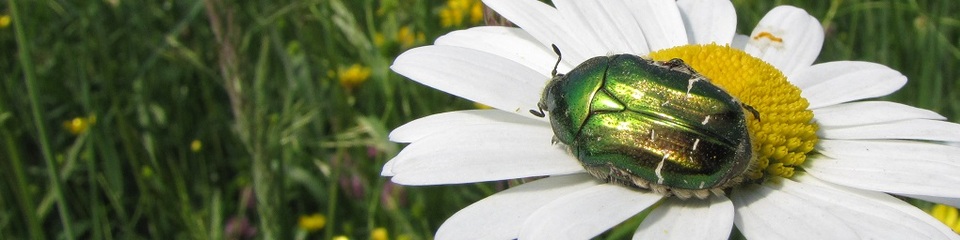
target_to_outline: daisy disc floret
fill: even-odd
[[[434,45],[412,49],[400,55],[390,68],[414,81],[495,108],[442,113],[415,120],[390,132],[391,141],[410,144],[383,167],[382,174],[403,185],[440,185],[544,177],[489,196],[452,215],[437,231],[436,239],[584,239],[594,237],[643,211],[650,211],[633,236],[639,239],[726,239],[734,225],[747,239],[959,239],[948,227],[898,197],[910,197],[960,207],[960,149],[945,142],[960,142],[960,126],[933,112],[893,102],[866,99],[888,95],[906,84],[906,76],[885,66],[869,62],[841,61],[814,64],[823,42],[823,30],[818,21],[801,9],[784,5],[771,10],[749,35],[735,35],[736,14],[730,1],[684,0],[594,1],[555,0],[552,6],[534,0],[487,0],[483,2],[520,28],[486,26],[452,32],[437,39]],[[746,107],[740,108],[750,145],[750,164],[737,180],[715,186],[723,193],[701,197],[701,189],[684,193],[651,187],[666,179],[666,160],[643,179],[651,192],[630,176],[642,174],[616,172],[628,167],[607,168],[605,179],[569,149],[578,144],[552,144],[556,133],[551,120],[530,114],[529,109],[539,109],[543,91],[555,72],[570,74],[587,59],[620,54],[635,56],[663,65],[677,58],[690,67],[690,76],[701,76]],[[587,106],[608,110],[619,108],[620,101],[591,101]],[[609,184],[611,172],[625,176],[616,184]],[[559,63],[551,47],[555,43],[564,57]],[[695,198],[665,197],[667,193]]]

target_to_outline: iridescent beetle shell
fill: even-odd
[[[759,119],[756,112],[740,102],[678,59],[667,62],[647,60],[635,55],[621,54],[591,58],[565,74],[556,74],[546,86],[539,104],[540,116],[547,110],[555,135],[555,140],[567,145],[589,173],[601,179],[625,185],[648,189],[668,195],[674,194],[682,198],[696,197],[707,198],[711,192],[722,194],[724,189],[741,182],[744,174],[752,164],[752,147],[746,124],[745,108]]]

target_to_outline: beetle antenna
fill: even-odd
[[[557,75],[557,69],[560,62],[562,58],[562,55],[559,49],[555,44],[551,44],[552,47],[554,52],[557,54],[558,58],[552,71],[551,74],[552,77],[556,77]]]
[[[529,112],[533,115],[537,117],[538,117],[542,118],[546,116],[545,115],[544,111],[542,109],[538,109],[536,110],[530,109]]]
[[[539,109],[535,110],[532,109],[528,111],[533,115],[542,118],[546,116],[543,109],[544,109],[544,105],[540,103],[538,103],[538,108]]]

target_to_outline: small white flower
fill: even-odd
[[[415,120],[391,132],[390,140],[410,144],[384,167],[382,174],[400,185],[430,185],[467,183],[542,176],[548,177],[499,192],[454,214],[437,232],[436,239],[583,239],[593,237],[648,208],[655,207],[637,230],[634,239],[726,239],[734,224],[748,239],[960,239],[958,235],[925,213],[893,196],[906,196],[960,207],[960,149],[940,142],[960,142],[960,126],[931,111],[885,101],[857,101],[891,94],[906,83],[905,75],[876,63],[844,61],[813,64],[823,43],[823,31],[817,20],[799,8],[783,6],[770,10],[749,36],[735,35],[735,12],[730,1],[689,0],[607,1],[554,0],[555,8],[534,0],[486,0],[486,4],[522,28],[478,27],[450,33],[437,39],[434,45],[409,50],[397,58],[391,69],[425,85],[499,109],[447,112]],[[774,107],[758,107],[764,123],[751,123],[764,159],[770,160],[758,173],[763,184],[746,184],[732,188],[727,196],[712,196],[704,200],[675,198],[601,182],[585,172],[578,160],[559,145],[550,144],[554,134],[547,119],[534,117],[527,111],[536,108],[557,56],[548,47],[555,43],[565,55],[557,70],[563,74],[590,57],[621,53],[662,58],[681,57],[676,53],[711,43],[731,45],[776,68],[793,86],[753,89],[748,86],[721,85],[745,103],[752,105],[789,94],[762,95],[768,91],[801,92]],[[715,81],[723,81],[725,67],[695,55],[682,55],[695,69]],[[725,47],[706,45],[706,52]]]

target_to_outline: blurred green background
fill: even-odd
[[[483,7],[475,0],[308,0],[304,1],[174,0],[146,1],[102,0],[80,1],[52,0],[16,0],[0,3],[0,75],[3,79],[0,94],[0,239],[87,239],[429,239],[442,221],[464,206],[513,184],[509,181],[459,186],[400,187],[379,176],[381,166],[403,147],[385,139],[390,130],[413,119],[439,112],[482,107],[408,80],[388,70],[393,58],[406,49],[428,44],[444,33],[482,24]],[[937,111],[954,122],[960,117],[960,36],[960,4],[953,0],[908,0],[758,1],[736,0],[739,33],[749,33],[757,21],[774,5],[787,4],[803,7],[822,22],[828,32],[819,62],[850,59],[882,63],[906,74],[911,82],[888,99]],[[611,239],[633,233],[628,225],[603,235]]]

